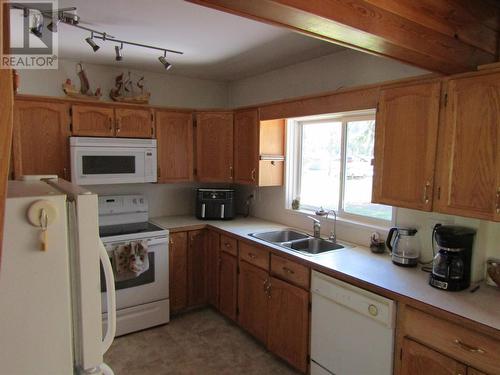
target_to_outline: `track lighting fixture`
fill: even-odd
[[[9,6],[15,9],[21,9],[25,18],[33,16],[32,22],[30,22],[29,31],[41,39],[42,35],[44,17],[51,21],[47,27],[51,32],[57,33],[59,24],[64,24],[84,30],[91,33],[85,40],[96,53],[101,47],[94,41],[97,39],[104,41],[109,41],[115,43],[115,61],[123,61],[123,44],[160,51],[164,54],[158,57],[159,60],[166,70],[170,70],[173,65],[166,60],[166,53],[184,54],[183,52],[154,46],[125,40],[119,39],[104,32],[93,29],[83,25],[80,22],[80,17],[76,14],[77,8],[73,7],[61,8],[49,11],[31,6],[27,7],[21,3],[14,3]]]
[[[116,61],[122,61],[123,59],[122,51],[123,47],[123,44],[120,45],[122,46],[115,45],[115,50],[116,58],[115,56]]]
[[[164,55],[158,58],[159,60],[163,65],[166,70],[169,70],[172,66],[166,59],[166,52],[164,52]]]
[[[98,52],[96,51],[99,50],[100,46],[95,43],[93,39],[94,39],[94,35],[95,34],[91,33],[91,36],[86,38],[85,40],[92,48],[94,52]]]

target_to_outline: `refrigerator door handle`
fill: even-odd
[[[99,255],[103,268],[106,286],[107,308],[107,330],[102,342],[103,348],[103,354],[109,349],[114,339],[116,332],[116,304],[115,283],[113,271],[109,256],[103,243],[99,240]]]

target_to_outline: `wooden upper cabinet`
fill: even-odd
[[[56,103],[16,100],[14,108],[13,149],[14,177],[18,178],[23,175],[38,174],[55,174],[62,178],[70,179],[69,156],[69,143],[70,129],[69,106],[63,103]]]
[[[473,217],[489,220],[500,220],[500,204],[499,200],[500,178],[500,74],[489,74],[481,76],[452,79],[448,81],[446,89],[447,99],[443,124],[439,137],[437,195],[435,201],[435,210],[444,213]]]
[[[424,375],[428,374],[437,375],[467,375],[467,370],[466,366],[456,361],[410,339],[404,338],[402,346],[401,371],[401,375]]]
[[[149,109],[139,109],[115,108],[115,133],[117,137],[140,138],[152,138],[154,134],[154,130],[152,116],[152,111]]]
[[[170,311],[175,312],[187,308],[188,299],[187,292],[187,273],[188,241],[187,232],[178,232],[176,233],[171,233],[169,241],[169,285]]]
[[[257,184],[259,160],[259,117],[257,108],[248,110],[235,112],[234,117],[234,179],[236,183],[247,184]]]
[[[376,120],[374,160],[373,196],[372,202],[427,211],[432,211],[432,202],[440,102],[440,81],[409,86],[390,88],[381,91]]]
[[[115,135],[114,130],[114,109],[110,107],[86,105],[72,105],[72,134],[76,136],[105,136],[112,137]]]
[[[285,282],[272,277],[270,282],[271,286],[269,292],[270,296],[269,303],[269,323],[268,346],[269,350],[280,357],[284,359],[303,373],[306,373],[308,363],[307,359],[309,339],[309,292]]]
[[[197,177],[200,182],[224,182],[228,183],[233,181],[233,112],[201,112],[196,115],[196,161]]]
[[[158,158],[158,182],[164,183],[169,182],[180,182],[191,181],[193,178],[193,129],[192,114],[187,112],[156,111],[155,117],[156,121],[157,152]]]

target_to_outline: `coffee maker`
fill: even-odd
[[[432,272],[430,276],[429,284],[434,287],[445,290],[454,291],[459,291],[470,287],[472,250],[473,240],[476,232],[474,229],[458,226],[446,226],[438,224],[433,228],[433,240],[437,245],[438,251],[433,260]]]

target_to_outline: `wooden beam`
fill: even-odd
[[[472,2],[465,0],[297,0],[186,0],[191,2],[268,23],[284,27],[351,48],[381,56],[388,57],[435,72],[450,74],[473,70],[478,66],[496,61],[498,52],[498,26],[494,27],[500,19],[499,8],[486,0],[476,0]]]
[[[1,265],[1,258],[3,239],[4,220],[6,192],[10,163],[13,117],[13,84],[12,71],[9,69],[0,69],[0,159],[0,267]],[[8,39],[5,37],[8,24],[4,22],[4,0],[0,0],[0,52],[8,49]]]

